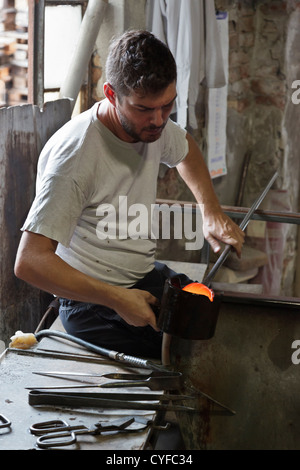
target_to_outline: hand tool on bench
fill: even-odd
[[[33,406],[40,405],[68,406],[91,407],[102,407],[100,408],[151,410],[162,411],[178,411],[197,412],[197,409],[181,405],[169,404],[165,402],[173,402],[185,400],[195,400],[195,396],[171,394],[133,393],[94,393],[90,392],[86,393],[80,392],[60,392],[44,391],[40,389],[29,390],[28,399],[28,403]],[[204,397],[225,411],[235,415],[235,411],[215,400],[208,395],[203,394]],[[149,403],[149,401],[162,401],[163,403]],[[148,403],[141,403],[143,401],[148,401]]]
[[[147,423],[135,425],[132,429],[130,426],[136,422],[135,417],[130,418],[123,418],[106,423],[98,422],[91,428],[89,428],[84,425],[69,425],[66,421],[58,420],[47,421],[34,424],[30,428],[31,433],[38,436],[37,443],[38,447],[42,448],[59,447],[71,445],[76,443],[78,435],[84,435],[89,434],[94,436],[106,433],[132,433],[141,431],[147,428],[149,424]]]
[[[42,330],[35,335],[38,342],[44,337],[59,337],[75,343],[80,345],[91,351],[114,360],[121,363],[126,364],[137,367],[149,369],[162,371],[166,372],[166,368],[147,359],[144,359],[119,352],[113,350],[109,350],[93,344],[86,341],[63,332],[58,331],[54,330]]]
[[[29,400],[31,405],[37,396],[37,398],[45,396],[52,396],[57,395],[57,397],[70,396],[87,398],[106,399],[110,401],[120,400],[129,401],[155,401],[166,400],[170,401],[189,400],[194,400],[196,396],[189,395],[161,393],[141,392],[134,393],[120,392],[86,392],[88,393],[80,392],[44,392],[39,387],[29,391]]]
[[[182,400],[194,398],[188,396],[145,393],[135,393],[131,394],[127,393],[106,393],[60,392],[45,392],[37,389],[29,391],[28,398],[28,402],[31,406],[44,405],[63,406],[86,407],[93,407],[118,409],[168,411],[198,412],[195,408],[177,404],[170,404],[165,402]],[[156,403],[164,400],[165,403]]]
[[[180,379],[182,378],[182,373],[175,371],[163,371],[165,372],[157,371],[153,371],[150,373],[116,373],[103,373],[99,374],[95,373],[76,372],[58,371],[50,371],[46,372],[42,371],[34,371],[31,373],[38,375],[54,377],[59,378],[65,378],[63,379],[74,377],[72,380],[78,381],[80,377],[92,377],[99,378],[104,377],[117,379],[124,380],[137,380],[146,379],[152,377],[158,377],[162,376],[173,377]]]
[[[141,381],[141,377],[137,374],[128,374],[110,373],[102,374],[102,377],[116,379],[122,378],[120,382],[109,382],[101,384],[95,384],[95,382],[89,381],[91,382],[84,381],[87,383],[84,385],[73,385],[53,386],[31,387],[26,388],[30,390],[37,389],[47,389],[86,388],[107,388],[142,387],[146,387],[153,391],[168,390],[180,390],[182,384],[180,375],[176,376],[159,376],[149,377]],[[132,380],[122,380],[122,379],[131,377],[130,376],[135,378]],[[60,375],[59,378],[63,378]]]
[[[82,380],[76,377],[92,377],[114,376],[115,379],[123,379],[127,378],[130,380],[138,380],[145,376],[146,378],[155,377],[161,372],[154,371],[149,374],[114,373],[110,374],[83,373],[77,372],[67,372],[51,371],[49,372],[32,372],[35,374],[44,376],[48,376],[70,380],[80,381]],[[201,395],[216,405],[229,411],[233,414],[236,412],[232,410],[207,394],[201,391],[197,390],[196,393],[197,396]],[[35,389],[50,389],[71,388],[66,386],[52,386],[47,387],[35,387]],[[178,378],[176,379],[182,381],[183,377],[180,372],[173,372],[169,371],[168,374],[169,374]],[[193,392],[193,395],[188,398],[192,398],[195,396]],[[76,378],[72,379],[71,376],[75,376]],[[176,389],[180,391],[180,388]],[[93,384],[95,382],[90,382]]]

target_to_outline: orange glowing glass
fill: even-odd
[[[182,290],[192,293],[200,295],[204,295],[208,297],[211,300],[209,301],[213,301],[214,296],[214,292],[206,286],[203,284],[195,282],[187,285]]]

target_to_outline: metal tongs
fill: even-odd
[[[30,390],[37,389],[55,389],[78,388],[89,388],[93,387],[102,388],[146,387],[153,391],[168,390],[179,390],[182,386],[182,374],[179,372],[169,372],[167,376],[155,371],[150,374],[111,373],[101,374],[76,373],[68,372],[58,372],[55,371],[51,372],[32,372],[38,375],[69,379],[85,383],[85,385],[81,385],[67,386],[69,385],[56,386],[26,387]],[[92,381],[81,380],[80,377],[100,377],[118,380],[118,382],[109,382],[101,384],[97,384]],[[77,377],[72,379],[71,377]]]
[[[73,404],[78,404],[78,397],[80,393],[73,394],[68,392],[64,395],[60,395],[59,393],[43,392],[44,389],[61,389],[84,388],[96,387],[101,388],[138,387],[147,387],[154,391],[173,390],[173,394],[169,395],[164,393],[163,395],[154,394],[136,393],[132,394],[128,393],[123,394],[119,393],[89,394],[82,396],[86,404],[91,400],[96,398],[93,404],[105,407],[119,407],[124,408],[161,410],[180,411],[197,411],[193,408],[179,405],[153,404],[133,404],[134,401],[143,400],[159,400],[168,401],[195,400],[194,393],[190,395],[179,395],[174,393],[179,391],[182,385],[183,375],[179,372],[168,372],[168,376],[161,376],[157,371],[147,374],[113,373],[104,374],[71,372],[61,372],[54,371],[50,372],[33,372],[34,374],[59,378],[83,382],[82,377],[104,377],[124,380],[119,382],[110,382],[103,384],[96,384],[92,381],[85,385],[65,386],[58,386],[26,387],[30,390],[29,395],[29,402],[31,405],[44,404],[57,404],[66,399],[68,405]],[[197,395],[201,395],[219,407],[235,415],[235,411],[203,392],[197,391]],[[123,381],[128,378],[130,381]],[[119,402],[122,398],[123,402]]]
[[[150,393],[117,393],[69,392],[59,392],[45,391],[37,389],[29,391],[28,398],[28,402],[31,406],[44,405],[86,407],[84,408],[94,407],[120,409],[164,411],[174,411],[197,412],[195,408],[179,404],[177,406],[176,402],[188,399],[192,399],[193,397],[182,395],[173,395]]]

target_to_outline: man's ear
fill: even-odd
[[[104,94],[105,96],[114,107],[116,104],[116,96],[115,92],[112,87],[107,81],[105,84],[104,82],[103,88]]]

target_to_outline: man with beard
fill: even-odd
[[[124,212],[135,204],[140,204],[149,209],[155,203],[158,172],[160,163],[176,168],[193,193],[201,209],[204,235],[216,253],[220,248],[219,241],[230,244],[240,256],[244,233],[223,213],[212,186],[211,180],[200,150],[192,137],[169,118],[176,99],[176,65],[170,50],[148,31],[128,31],[112,43],[106,65],[105,99],[63,126],[46,144],[39,159],[35,199],[25,222],[15,265],[15,275],[29,283],[58,297],[60,304],[60,317],[67,332],[98,345],[127,353],[149,357],[160,357],[162,336],[156,325],[155,307],[159,304],[165,280],[173,274],[168,267],[155,262],[155,241],[148,232],[136,238],[128,236]],[[106,214],[106,233],[99,230],[99,219]],[[182,282],[186,284],[191,281],[182,275]]]

